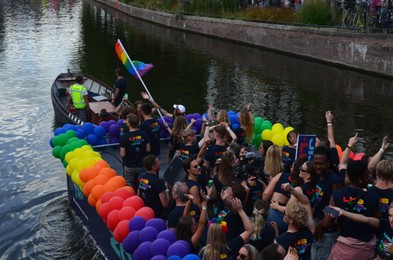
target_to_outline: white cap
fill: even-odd
[[[183,105],[179,104],[175,104],[174,103],[173,108],[177,110],[181,113],[185,113],[186,109]]]

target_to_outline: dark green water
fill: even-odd
[[[151,63],[155,66],[143,79],[155,99],[162,107],[170,109],[174,103],[181,103],[186,106],[188,112],[204,113],[210,101],[217,107],[238,111],[251,100],[254,104],[255,114],[271,121],[293,126],[302,133],[323,135],[326,131],[324,115],[326,109],[332,110],[335,117],[334,125],[338,143],[344,146],[351,135],[358,131],[360,140],[354,151],[373,153],[379,149],[382,136],[393,132],[393,115],[390,108],[393,98],[393,83],[389,80],[287,56],[251,47],[172,30],[134,19],[91,1],[53,0],[16,1],[0,0],[0,96],[2,101],[0,105],[0,259],[88,259],[97,258],[99,254],[72,216],[67,206],[64,167],[52,157],[49,141],[55,127],[53,110],[50,99],[50,86],[56,75],[69,69],[88,73],[111,85],[115,80],[114,69],[122,65],[116,56],[114,46],[117,39],[121,39],[131,58]],[[127,76],[131,100],[137,100],[144,87],[136,79]]]

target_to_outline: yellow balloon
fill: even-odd
[[[81,147],[81,149],[84,153],[84,151],[93,150],[93,148],[89,145],[85,145]]]
[[[71,173],[78,168],[77,167],[77,166],[79,162],[81,159],[77,157],[75,157],[71,159],[67,167],[69,166],[71,171]]]
[[[77,162],[76,167],[77,168],[73,169],[78,171],[78,173],[84,169],[85,168],[84,164],[84,160],[81,159]]]
[[[83,160],[83,165],[84,167],[82,168],[90,168],[94,166],[96,162],[95,157],[93,158],[87,158]]]
[[[273,135],[271,130],[269,129],[264,130],[261,134],[262,140],[271,140],[271,139]]]
[[[272,129],[270,129],[274,132],[275,131],[282,132],[284,129],[283,125],[280,123],[275,123],[272,127]]]
[[[70,165],[69,163],[66,168],[66,171],[67,175],[71,176],[73,171],[73,170]]]
[[[291,132],[293,129],[294,131],[294,128],[290,126],[286,127],[283,131],[283,136],[286,137],[290,131]]]
[[[65,156],[65,158],[64,158],[67,163],[67,164],[72,160],[70,159],[74,158],[74,152],[72,151],[70,152],[68,152]]]
[[[95,152],[91,150],[88,150],[83,152],[83,157],[84,159],[88,158],[92,158],[96,157],[96,152]]]
[[[285,142],[285,140],[282,135],[274,135],[271,140],[273,143],[273,144],[277,145],[281,147],[284,146]]]
[[[76,171],[73,171],[71,178],[73,182],[79,186],[83,186],[85,184],[80,180],[79,173],[79,172],[75,170]]]
[[[73,158],[77,158],[82,159],[83,157],[83,153],[84,151],[80,148],[78,148],[73,151],[74,155],[73,153]]]

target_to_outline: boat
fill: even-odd
[[[87,74],[83,74],[84,81],[83,84],[88,90],[89,95],[90,115],[90,122],[97,124],[104,116],[106,120],[117,119],[114,113],[116,108],[112,105],[111,101],[113,97],[114,92],[113,88]],[[76,76],[81,74],[68,71],[68,72],[59,74],[54,81],[51,88],[51,94],[52,104],[54,109],[56,121],[61,125],[68,124],[74,124],[83,125],[85,122],[77,117],[73,112],[72,108],[68,109],[67,106],[70,90],[70,86],[76,83]],[[128,102],[130,106],[132,104]]]

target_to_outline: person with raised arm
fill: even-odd
[[[389,147],[388,136],[384,136],[383,140],[382,141],[381,147],[375,155],[370,159],[368,164],[368,168],[371,174],[374,171],[377,164],[381,159],[383,155]]]
[[[172,114],[168,112],[155,102],[152,97],[147,94],[147,93],[142,91],[140,95],[144,98],[143,99],[147,100],[151,103],[154,108],[151,113],[156,113],[154,112],[158,111],[163,114],[162,115],[175,119],[177,115],[178,116],[185,116],[186,109],[183,105],[179,104],[175,104],[173,105],[174,111]]]

